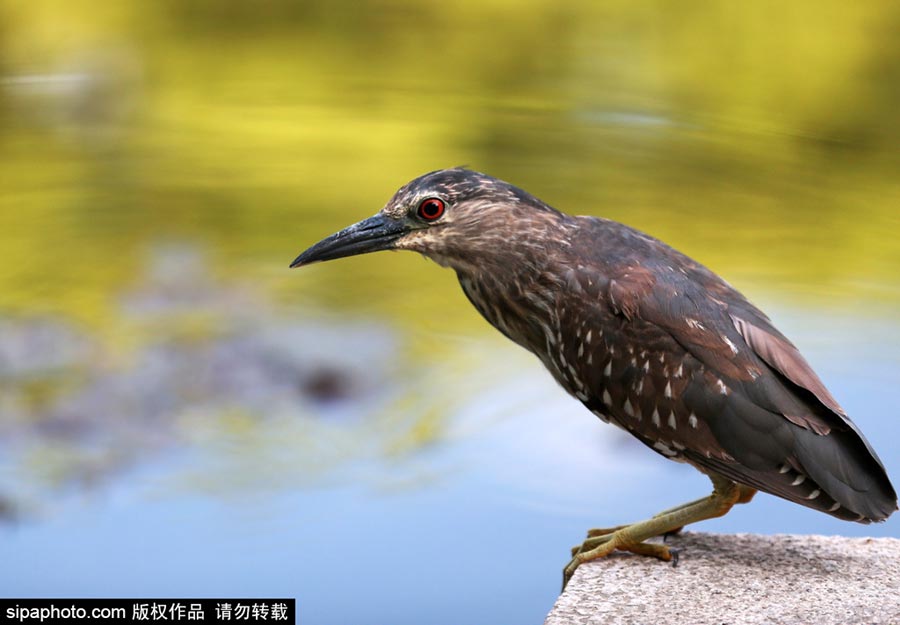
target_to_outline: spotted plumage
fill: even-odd
[[[756,489],[843,519],[864,522],[885,520],[897,507],[896,494],[875,451],[794,346],[772,324],[769,318],[726,282],[700,264],[649,235],[608,219],[564,214],[518,188],[483,174],[459,168],[428,173],[401,188],[379,214],[328,238],[301,254],[292,266],[382,249],[414,250],[456,271],[464,293],[487,321],[512,340],[535,354],[563,387],[600,418],[626,430],[651,449],[668,458],[690,464],[711,476],[716,487],[713,496],[731,505],[748,501]],[[621,535],[615,545],[645,553],[629,536]],[[710,508],[696,513],[687,522],[720,514]],[[422,212],[426,200],[441,211]]]
[[[735,481],[847,520],[869,521],[885,519],[895,508],[895,494],[874,451],[796,349],[747,299],[706,268],[655,239],[621,224],[593,217],[558,215],[560,230],[567,238],[541,260],[531,259],[519,264],[518,271],[459,271],[460,281],[470,300],[488,321],[539,357],[561,385],[593,411],[600,412],[659,454],[722,474]],[[600,336],[579,338],[569,328],[583,326]],[[549,313],[550,326],[535,330],[535,318],[546,319]],[[591,364],[577,354],[591,352]],[[799,474],[809,479],[794,484]]]

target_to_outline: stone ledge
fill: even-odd
[[[822,536],[685,533],[668,538],[669,545],[681,549],[679,566],[628,554],[619,554],[580,566],[544,623],[550,625],[900,625],[900,540],[892,538],[853,538]]]

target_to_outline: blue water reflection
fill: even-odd
[[[339,474],[316,484],[290,486],[290,475],[266,488],[267,473],[242,484],[227,472],[196,475],[236,461],[243,449],[189,445],[166,453],[95,492],[62,494],[36,518],[1,529],[5,565],[0,580],[4,595],[21,596],[111,595],[116,596],[297,596],[301,622],[330,624],[539,623],[554,601],[568,547],[577,542],[586,528],[639,518],[707,492],[707,481],[692,469],[660,459],[614,428],[605,426],[557,389],[535,360],[499,338],[487,335],[463,346],[471,353],[432,372],[462,396],[475,392],[456,405],[439,442],[408,454],[359,460],[345,464]],[[900,373],[900,334],[892,325],[816,313],[785,310],[776,315],[875,445],[892,475],[900,475],[900,447],[892,443],[897,431],[889,415],[898,414],[900,402],[891,390]],[[896,520],[872,527],[846,523],[762,494],[751,505],[738,507],[729,516],[703,524],[707,531],[779,533],[783,532],[897,536]],[[480,371],[459,364],[472,359],[484,362]],[[280,424],[263,422],[258,427],[278,429]],[[350,420],[343,428],[366,427]]]

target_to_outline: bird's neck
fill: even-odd
[[[561,286],[558,282],[559,270],[551,265],[558,261],[559,256],[546,248],[521,250],[512,258],[507,251],[506,262],[488,262],[476,267],[456,267],[458,279],[467,297],[485,319],[510,339],[533,352],[545,341],[546,328],[539,327],[556,317],[556,298]]]

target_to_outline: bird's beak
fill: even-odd
[[[380,213],[346,228],[320,241],[299,255],[289,266],[293,268],[313,263],[389,249],[393,247],[394,242],[410,230],[404,221],[387,218]]]

